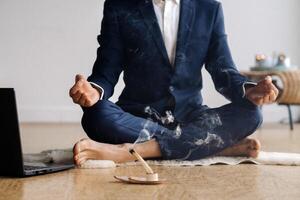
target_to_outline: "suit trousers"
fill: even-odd
[[[249,101],[245,99],[239,103],[232,103],[216,108],[211,108],[204,106],[195,107],[192,112],[187,115],[184,122],[178,123],[174,122],[170,124],[166,124],[152,118],[146,118],[137,116],[125,111],[119,106],[107,100],[100,100],[93,106],[88,108],[84,108],[84,113],[82,119],[82,127],[90,138],[98,142],[114,144],[133,143],[139,138],[140,142],[154,137],[159,144],[163,159],[194,160],[199,159],[216,154],[224,149],[233,145],[250,135],[261,125],[263,119],[260,109]]]

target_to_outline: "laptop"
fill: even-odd
[[[23,160],[22,148],[19,127],[15,94],[14,88],[0,88],[0,149],[1,157],[0,172],[0,176],[23,177],[37,175],[60,171],[75,167],[73,163],[54,164],[50,163],[49,164],[45,163],[40,164],[38,163],[24,163]]]

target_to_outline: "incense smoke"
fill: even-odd
[[[184,134],[182,128],[184,125],[177,123],[171,111],[166,111],[164,116],[160,116],[162,115],[154,109],[149,106],[145,107],[145,112],[148,116],[147,120],[142,126],[139,136],[133,145],[151,140],[155,134],[159,134],[165,136],[162,138],[170,139],[171,137],[174,141],[178,141],[182,140],[182,144],[183,143],[187,144],[190,148],[186,156],[178,160],[184,160],[189,159],[190,155],[195,151],[200,148],[209,148],[213,146],[216,147],[221,147],[224,143],[221,137],[213,133],[213,130],[217,127],[222,125],[221,119],[217,113],[212,112],[208,113],[204,113],[196,119],[186,127],[184,127],[185,132]],[[167,146],[163,146],[164,149],[167,155],[171,155],[171,150]],[[204,134],[203,129],[207,132]],[[180,151],[180,149],[177,150]]]
[[[157,134],[159,123],[163,125],[167,125],[173,123],[174,123],[175,119],[171,111],[167,111],[165,112],[166,116],[161,116],[157,111],[149,106],[146,106],[144,112],[149,115],[146,121],[142,126],[143,126],[136,141],[135,141],[133,145],[147,141],[151,140],[153,137],[156,132]],[[175,138],[179,138],[181,134],[181,130],[180,125],[177,125],[175,129],[173,130],[172,130],[165,128],[160,131],[160,134],[164,134],[167,132]]]

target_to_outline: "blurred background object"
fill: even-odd
[[[267,56],[264,54],[256,54],[255,57],[255,66],[250,68],[253,71],[269,71],[267,70],[279,71],[286,70],[297,69],[297,66],[292,66],[290,57],[288,57],[283,53],[277,54],[275,51],[272,56]]]

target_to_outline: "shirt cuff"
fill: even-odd
[[[97,84],[93,82],[90,82],[90,83],[92,86],[93,87],[99,91],[100,95],[99,101],[100,100],[102,100],[104,95],[104,89],[100,86]]]
[[[246,95],[246,86],[252,87],[257,85],[258,84],[254,82],[250,82],[246,81],[248,82],[244,82],[242,86],[243,92],[243,97],[242,95],[243,99]]]

